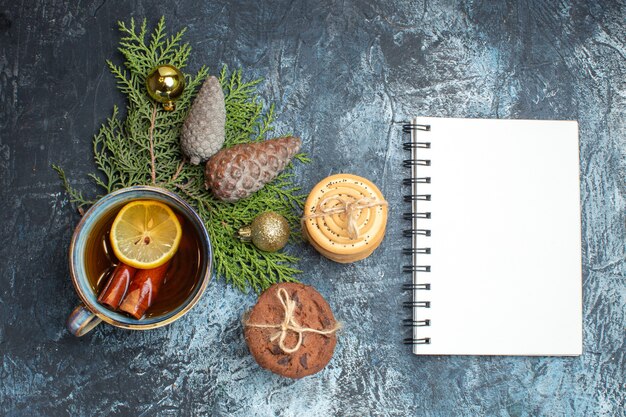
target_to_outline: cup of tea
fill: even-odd
[[[67,328],[74,336],[83,336],[102,322],[125,329],[142,330],[157,328],[171,323],[183,316],[195,306],[205,291],[212,274],[212,248],[209,236],[202,220],[192,207],[176,194],[163,188],[148,186],[133,186],[113,192],[105,196],[92,206],[83,216],[75,230],[69,248],[69,268],[72,281],[81,302],[68,317]],[[174,212],[181,226],[182,234],[178,248],[168,264],[159,288],[158,294],[139,318],[101,303],[98,299],[119,263],[113,252],[109,236],[113,222],[120,210],[129,203],[140,200],[153,201],[165,204]]]

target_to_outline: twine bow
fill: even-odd
[[[279,347],[283,352],[288,354],[296,352],[301,347],[303,339],[303,334],[307,332],[325,335],[329,335],[340,329],[341,325],[337,322],[333,328],[325,330],[319,330],[311,328],[303,327],[296,321],[294,315],[296,307],[296,302],[292,300],[287,291],[283,288],[279,288],[276,295],[285,310],[285,314],[283,322],[279,324],[253,324],[246,321],[244,324],[248,327],[265,328],[273,328],[281,330],[272,335],[270,339],[272,342],[279,338]],[[298,342],[293,348],[289,348],[284,344],[289,330],[298,334]]]
[[[303,222],[309,219],[322,218],[334,214],[345,213],[348,227],[348,236],[353,240],[359,238],[359,228],[357,222],[357,211],[366,208],[378,206],[386,206],[388,205],[387,201],[374,199],[371,199],[364,197],[358,200],[352,200],[346,199],[336,196],[330,196],[320,201],[317,206],[315,214],[307,215],[302,217],[302,222]],[[333,207],[325,207],[326,204],[331,201],[336,201],[341,204]]]

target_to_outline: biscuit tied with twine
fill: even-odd
[[[344,199],[337,196],[330,196],[320,201],[317,206],[314,214],[306,215],[301,218],[302,225],[304,230],[304,223],[306,220],[326,217],[330,215],[345,213],[347,222],[347,226],[348,236],[353,240],[359,238],[359,227],[357,223],[357,211],[362,209],[379,206],[387,206],[388,202],[384,200],[372,199],[364,197],[357,200]],[[331,207],[324,207],[329,201],[336,201],[341,204]]]
[[[261,324],[251,323],[244,317],[244,326],[248,327],[261,328],[278,329],[280,330],[270,337],[270,341],[274,341],[278,338],[280,348],[284,353],[289,354],[293,353],[299,350],[302,344],[304,333],[314,333],[326,336],[330,335],[336,332],[341,328],[341,324],[337,322],[333,328],[320,330],[301,326],[295,319],[296,302],[292,300],[287,291],[283,288],[278,288],[276,295],[284,309],[285,313],[282,323],[274,324]],[[287,335],[290,331],[298,334],[298,342],[294,347],[290,348],[285,345]]]

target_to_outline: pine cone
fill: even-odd
[[[196,165],[205,161],[221,149],[225,139],[225,126],[226,114],[223,90],[218,80],[214,75],[205,80],[198,94],[182,127],[181,138],[181,146],[184,153],[190,160],[192,164]]]
[[[260,189],[267,183],[274,179],[285,167],[299,150],[302,143],[301,139],[296,137],[283,137],[281,138],[252,143],[236,145],[230,148],[222,150],[210,158],[205,167],[205,185],[207,189],[211,189],[216,197],[224,201],[233,202],[249,196]]]

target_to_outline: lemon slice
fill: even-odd
[[[130,266],[141,269],[152,269],[162,265],[172,258],[178,248],[182,234],[182,228],[174,212],[166,205],[156,201],[140,200],[129,203],[123,207],[117,215],[112,225],[110,235],[111,244],[116,257],[122,262]]]

